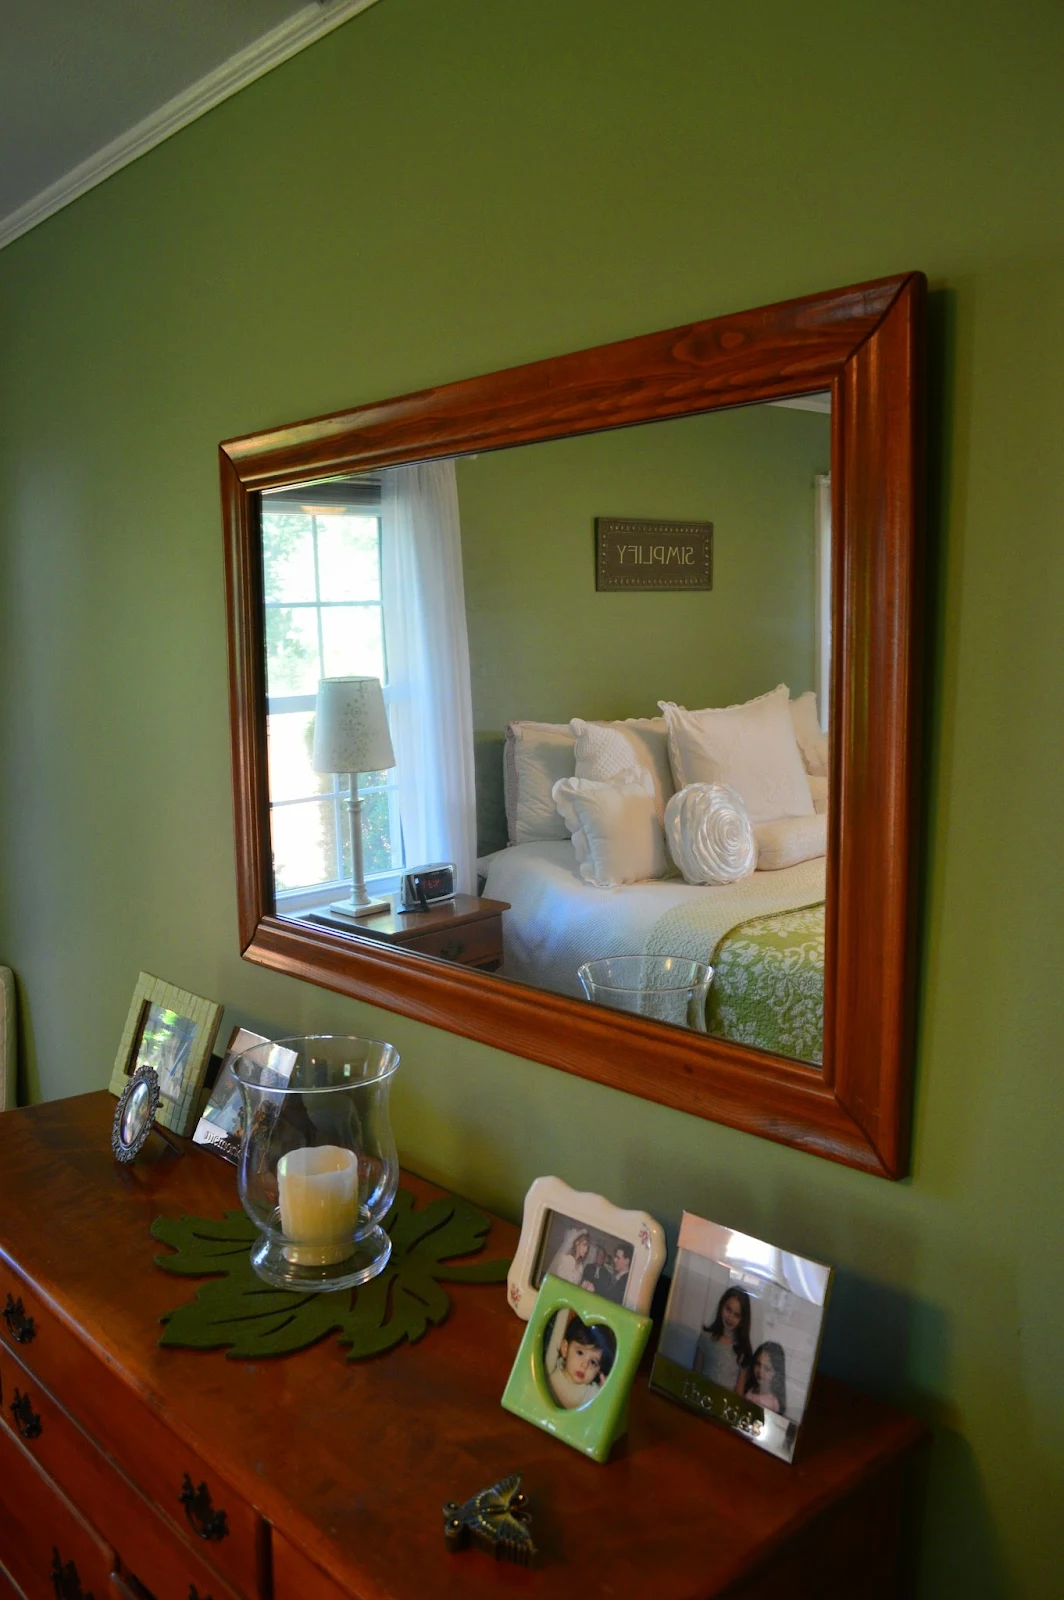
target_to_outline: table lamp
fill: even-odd
[[[347,798],[353,868],[352,897],[348,900],[329,905],[331,915],[356,920],[390,911],[390,901],[372,901],[367,893],[363,872],[362,803],[358,789],[358,774],[392,768],[395,764],[380,679],[373,677],[341,677],[321,679],[318,686],[312,766],[317,774],[349,774],[351,790]]]

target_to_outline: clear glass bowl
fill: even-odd
[[[385,1269],[392,1244],[382,1225],[398,1188],[399,1164],[388,1113],[388,1096],[400,1056],[392,1044],[355,1037],[322,1035],[287,1038],[256,1045],[235,1059],[233,1072],[243,1094],[244,1110],[238,1185],[242,1206],[261,1234],[250,1255],[254,1269],[268,1284],[295,1290],[340,1290],[364,1283]]]
[[[714,969],[705,963],[678,957],[660,955],[634,955],[600,958],[583,963],[576,973],[588,999],[595,1003],[706,1033],[706,1003]]]

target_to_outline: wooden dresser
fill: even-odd
[[[629,1435],[608,1465],[598,1466],[501,1409],[499,1399],[524,1327],[508,1308],[504,1287],[448,1286],[453,1311],[419,1343],[367,1361],[349,1362],[333,1337],[300,1354],[256,1362],[228,1360],[223,1353],[159,1349],[159,1316],[194,1295],[197,1283],[156,1269],[150,1225],[158,1214],[219,1215],[238,1206],[233,1169],[191,1144],[180,1158],[153,1136],[135,1167],[119,1168],[109,1154],[113,1099],[100,1093],[0,1116],[0,1599],[189,1600],[466,1600],[523,1595],[553,1600],[695,1600],[711,1596],[884,1596],[900,1594],[904,1509],[923,1431],[914,1420],[823,1378],[818,1380],[796,1462],[789,1467],[648,1391],[644,1372],[634,1388]],[[498,1564],[479,1550],[447,1553],[441,1509],[515,1470],[523,1471],[542,1555],[535,1571]],[[490,1254],[511,1254],[517,1230],[497,1221],[486,1246]],[[440,1192],[414,1177],[405,1180],[421,1201]]]

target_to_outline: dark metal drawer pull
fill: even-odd
[[[464,952],[466,947],[464,942],[460,940],[455,940],[446,944],[442,945],[439,952],[441,957],[446,960],[457,961]]]
[[[40,1416],[33,1411],[28,1394],[20,1394],[19,1388],[15,1388],[14,1397],[9,1407],[14,1420],[17,1431],[24,1440],[29,1441],[39,1437],[43,1431]]]
[[[57,1548],[53,1546],[53,1555],[51,1580],[56,1600],[95,1600],[91,1592],[83,1593],[75,1563],[73,1561],[63,1564]]]
[[[179,1500],[184,1506],[188,1522],[198,1537],[206,1541],[219,1541],[228,1534],[227,1517],[225,1510],[214,1511],[211,1496],[206,1484],[202,1482],[194,1489],[189,1473],[185,1472]]]
[[[25,1315],[23,1304],[20,1298],[16,1300],[9,1291],[6,1297],[6,1301],[2,1314],[15,1342],[21,1345],[30,1343],[35,1336],[36,1330],[33,1317]]]

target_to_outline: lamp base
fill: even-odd
[[[330,904],[327,909],[329,915],[354,921],[387,913],[392,910],[392,903],[388,901],[367,902],[361,906],[352,900]]]

